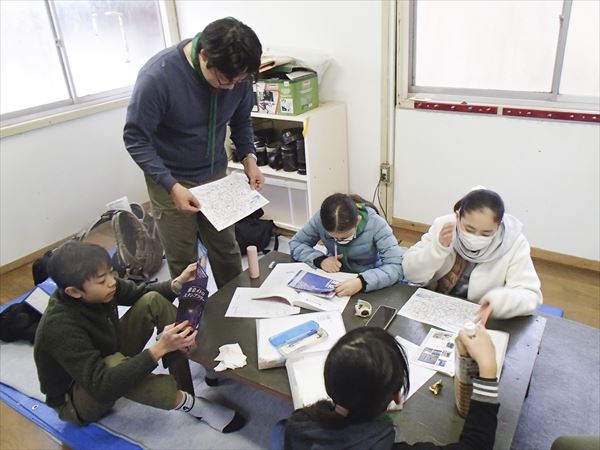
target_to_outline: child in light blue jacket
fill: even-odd
[[[402,252],[390,226],[379,214],[375,206],[358,196],[338,193],[326,198],[323,202],[319,213],[315,214],[310,220],[290,241],[291,256],[294,260],[306,263],[313,267],[322,269],[327,272],[336,272],[341,271],[357,273],[359,277],[340,283],[336,288],[336,294],[341,296],[354,294],[361,291],[367,292],[390,286],[402,279]],[[327,249],[327,254],[313,248],[320,240]]]

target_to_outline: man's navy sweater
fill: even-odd
[[[224,145],[226,126],[230,124],[232,140],[235,144],[238,157],[242,159],[249,153],[254,152],[253,131],[250,114],[254,101],[251,77],[239,83],[231,90],[218,90],[217,123],[215,133],[215,151],[213,164],[208,149],[209,101],[212,88],[190,65],[183,51],[188,39],[155,55],[140,70],[127,111],[124,138],[125,145],[134,160],[151,179],[169,192],[177,181],[200,183],[226,170],[227,160]]]

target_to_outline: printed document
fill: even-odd
[[[465,323],[469,321],[473,321],[479,310],[479,305],[468,301],[434,292],[420,287],[403,306],[398,313],[399,315],[446,330],[458,333]]]
[[[204,214],[218,232],[246,217],[253,212],[269,203],[267,199],[261,195],[258,191],[251,189],[245,174],[237,173],[233,173],[225,177],[216,181],[189,189],[195,197],[199,200],[201,207],[200,211]]]

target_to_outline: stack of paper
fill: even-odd
[[[280,354],[276,348],[269,342],[269,338],[275,335],[307,321],[312,320],[318,323],[320,327],[326,331],[327,337],[320,342],[305,350],[298,350],[297,354],[304,354],[308,351],[316,351],[329,350],[337,341],[342,336],[346,333],[345,327],[340,313],[336,311],[329,312],[311,313],[278,318],[262,319],[257,319],[256,325],[257,339],[258,368],[263,369],[284,366],[286,358]]]

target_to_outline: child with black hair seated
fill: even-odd
[[[152,375],[160,359],[169,370],[185,365],[189,379],[188,362],[184,355],[195,343],[196,333],[186,321],[175,325],[176,309],[172,303],[184,283],[193,279],[196,269],[195,264],[190,265],[175,279],[163,282],[136,285],[134,282],[113,277],[110,257],[104,247],[72,240],[58,248],[50,258],[49,273],[59,288],[51,297],[37,329],[34,347],[34,357],[42,391],[46,396],[46,403],[56,409],[61,419],[77,425],[83,425],[97,421],[110,412],[114,403],[121,397],[156,408],[186,412],[224,433],[236,431],[245,424],[245,419],[234,410],[181,390],[183,383],[192,381],[181,378],[177,380],[171,375]],[[155,329],[160,334],[148,349],[143,349]],[[132,306],[122,317],[118,316],[117,305]]]
[[[479,378],[475,379],[470,409],[458,443],[440,446],[427,442],[411,444],[404,442],[394,443],[395,433],[393,422],[385,415],[387,407],[391,400],[400,403],[409,389],[409,372],[407,359],[403,349],[390,334],[380,328],[364,327],[354,329],[341,338],[331,350],[326,360],[324,372],[326,392],[333,401],[323,400],[294,412],[287,422],[285,428],[285,450],[318,449],[323,450],[332,449],[359,450],[420,449],[487,450],[494,446],[498,409],[495,353],[492,341],[484,327],[479,325],[474,337],[468,337],[462,330],[457,338],[466,348],[471,357],[479,363]]]
[[[443,294],[459,297],[481,304],[477,320],[485,325],[489,318],[503,319],[532,314],[542,303],[542,294],[538,277],[530,255],[530,246],[522,231],[523,225],[517,218],[505,212],[504,202],[497,192],[477,186],[455,204],[453,214],[438,217],[420,241],[405,252],[403,258],[404,277],[410,282],[424,285]]]
[[[358,277],[339,283],[336,287],[336,294],[340,296],[353,295],[360,291],[367,292],[384,288],[397,283],[402,277],[402,252],[391,228],[384,218],[380,216],[375,206],[357,195],[337,193],[325,198],[320,209],[301,230],[289,242],[292,259],[331,273],[341,271],[357,273]],[[319,241],[327,248],[325,253],[313,248]]]

